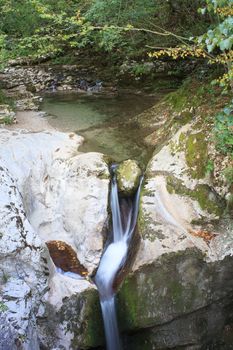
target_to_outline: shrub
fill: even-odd
[[[216,145],[217,149],[224,154],[229,154],[233,156],[233,99],[232,102],[221,111],[216,117],[215,125],[214,130]]]

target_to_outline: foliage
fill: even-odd
[[[227,106],[216,116],[215,128],[214,129],[216,144],[217,149],[223,153],[224,154],[229,154],[233,155],[233,99],[232,102]]]
[[[11,0],[0,0],[1,7],[0,36],[1,61],[6,61],[7,59],[25,56],[35,57],[43,55],[53,55],[66,50],[67,46],[71,47],[77,44],[76,39],[79,35],[79,31],[81,23],[77,17],[77,1],[69,1],[70,6],[67,6],[67,2],[63,0],[59,0],[58,2],[45,0],[27,0],[23,1]]]
[[[9,275],[4,272],[6,271],[3,271],[2,280],[2,281],[4,284],[7,283],[8,279],[9,281],[10,276]]]
[[[229,185],[232,185],[233,183],[233,167],[227,167],[223,172],[223,174],[225,178]]]
[[[191,24],[193,31],[197,34],[205,23],[197,13],[197,9],[203,1],[197,0],[191,2],[187,0],[176,1],[152,0],[139,0],[131,1],[113,0],[109,1],[103,0],[94,0],[90,8],[85,15],[86,19],[95,27],[105,27],[114,26],[116,32],[120,38],[120,48],[117,42],[117,49],[123,50],[129,54],[131,49],[136,56],[137,50],[146,52],[146,45],[152,45],[157,44],[162,45],[173,45],[176,41],[173,36],[168,35],[164,36],[162,44],[160,36],[156,36],[150,31],[157,31],[163,28],[169,29],[176,34],[180,35],[184,33],[184,28],[191,36],[190,27]],[[130,29],[131,25],[131,30],[127,31],[118,31],[116,27],[121,27]],[[100,30],[98,37],[104,36],[104,32]],[[142,30],[136,31],[137,28]],[[108,38],[111,42],[111,37]]]
[[[6,104],[10,105],[10,107],[14,109],[14,103],[13,99],[7,96],[6,97],[4,93],[0,88],[0,105],[2,104]]]
[[[214,162],[212,160],[208,160],[206,167],[205,171],[206,169],[206,174],[209,175],[212,173],[213,173],[214,169]]]
[[[130,68],[131,68],[130,71],[134,76],[139,76],[150,73],[152,69],[153,65],[154,64],[150,64],[147,62],[138,63],[134,62],[136,63],[132,64]]]
[[[3,120],[4,124],[8,125],[12,125],[13,123],[13,118],[8,116],[6,116],[6,118],[5,116]]]
[[[136,0],[132,2],[119,0],[92,0],[87,1],[81,0],[50,0],[0,0],[0,62],[7,62],[10,58],[25,57],[54,57],[80,48],[89,47],[93,50],[116,51],[118,56],[123,55],[145,55],[147,50],[145,43],[149,45],[156,43],[161,43],[161,38],[154,35],[153,31],[158,31],[160,27],[164,27],[180,35],[185,31],[191,34],[190,29],[190,24],[195,33],[200,33],[200,28],[205,27],[205,22],[197,12],[197,8],[204,1],[198,0],[191,1],[187,0],[176,1],[150,0]],[[163,43],[169,45],[177,42],[175,36],[163,32]]]
[[[0,312],[4,312],[8,310],[8,307],[2,302],[0,302]]]
[[[207,12],[214,17],[214,25],[210,28],[202,35],[195,38],[191,37],[188,42],[185,38],[182,40],[182,44],[177,47],[164,49],[150,53],[150,57],[160,58],[164,56],[169,56],[174,59],[190,57],[207,58],[210,64],[220,64],[226,67],[227,71],[223,76],[216,80],[224,90],[227,90],[230,86],[233,90],[233,53],[232,49],[233,45],[233,0],[206,0],[206,6],[198,11],[204,15]]]

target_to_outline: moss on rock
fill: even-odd
[[[206,166],[208,162],[207,142],[206,142],[204,133],[203,132],[199,132],[195,134],[192,134],[187,138],[185,150],[185,154],[186,162],[189,167],[190,174],[193,178],[198,179],[200,179],[204,177],[206,172]]]
[[[181,180],[172,175],[166,176],[167,185],[167,189],[169,193],[175,193],[181,195],[187,196],[193,199],[193,200],[197,200],[202,210],[204,210],[211,214],[215,214],[215,215],[219,216],[223,213],[225,206],[224,201],[218,196],[216,192],[211,189],[207,184],[199,184],[192,190],[186,187]]]
[[[163,239],[164,237],[162,230],[158,229],[157,230],[153,227],[152,229],[152,225],[153,221],[149,214],[144,212],[142,208],[140,208],[138,218],[138,226],[140,234],[140,235],[143,239],[147,239],[152,242],[155,241],[156,238]]]
[[[142,172],[137,162],[133,160],[127,160],[123,162],[122,162],[117,169],[117,179],[119,191],[127,195],[133,194],[136,190],[139,184],[140,178],[142,174]]]
[[[161,325],[171,321],[182,315],[186,315],[194,311],[204,307],[215,301],[219,300],[221,293],[221,298],[226,297],[229,289],[233,288],[233,283],[231,278],[232,264],[232,258],[228,257],[223,261],[218,261],[214,263],[206,263],[204,256],[197,248],[190,248],[183,251],[167,253],[163,255],[152,263],[142,267],[137,271],[129,275],[123,284],[118,295],[118,306],[120,323],[122,330],[138,329]],[[226,290],[223,286],[226,282],[228,286]]]
[[[175,121],[181,126],[185,125],[191,121],[192,121],[192,120],[194,116],[192,112],[190,110],[184,109],[184,110],[180,112],[180,113],[175,116],[174,121]]]
[[[192,191],[192,198],[196,199],[202,209],[207,211],[207,212],[216,214],[217,215],[221,215],[224,207],[222,202],[217,194],[211,190],[209,186],[205,184],[200,184],[196,186],[194,191]]]
[[[64,322],[66,326],[66,330],[74,334],[72,341],[72,349],[86,349],[92,347],[96,347],[104,343],[104,337],[102,317],[101,312],[98,293],[96,289],[89,289],[79,294],[73,296],[70,298],[65,298],[63,301],[63,305],[60,314],[60,322],[63,323]]]
[[[130,329],[145,328],[168,321],[184,312],[190,312],[203,302],[203,298],[198,299],[209,291],[199,290],[199,286],[195,283],[200,270],[203,267],[202,254],[194,249],[189,249],[175,253],[165,254],[153,264],[147,265],[137,272],[129,276],[125,281],[118,295],[118,302],[120,323],[123,329]],[[186,267],[190,267],[189,271],[184,272]]]

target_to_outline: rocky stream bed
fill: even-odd
[[[111,219],[109,212],[109,166],[112,160],[99,152],[81,152],[80,148],[84,140],[74,132],[61,132],[54,129],[38,112],[24,111],[36,107],[18,103],[23,112],[17,112],[18,124],[5,126],[0,129],[0,297],[0,350],[71,349],[102,349],[104,345],[103,325],[97,289],[92,280],[100,261]],[[214,155],[209,136],[209,131],[201,121],[201,114],[191,106],[179,112],[167,108],[168,102],[162,98],[156,105],[129,119],[124,126],[129,129],[132,124],[141,131],[143,145],[151,149],[151,157],[145,168],[144,182],[141,194],[138,223],[133,246],[130,253],[130,266],[122,283],[118,285],[117,306],[119,323],[125,349],[162,350],[170,349],[201,350],[229,350],[233,348],[233,277],[233,240],[230,202],[227,201],[232,190],[220,174],[222,164],[216,167],[214,176],[210,176],[206,170],[208,159]],[[19,92],[21,100],[39,100],[30,89],[28,81],[11,84],[8,70],[5,85],[12,94],[12,89]],[[57,272],[52,255],[64,270],[78,272],[82,275],[82,279],[74,279]],[[133,166],[119,168],[118,183],[129,182]],[[10,107],[6,107],[9,113],[13,113]],[[216,155],[215,161],[221,163]]]

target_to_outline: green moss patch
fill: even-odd
[[[142,172],[137,162],[133,160],[128,160],[121,162],[116,172],[119,191],[122,192],[127,195],[133,194],[136,191],[139,184],[140,178]]]
[[[206,172],[206,168],[208,161],[207,143],[205,139],[205,136],[203,132],[198,132],[200,133],[192,134],[187,138],[185,150],[185,156],[188,167],[189,165],[190,174],[193,178],[200,179],[204,177]]]
[[[183,184],[182,180],[178,179],[172,175],[168,175],[166,179],[167,183],[167,189],[169,193],[175,193],[181,195],[187,196],[195,200],[197,200],[202,210],[204,210],[211,214],[215,214],[215,215],[219,216],[223,213],[225,206],[225,202],[218,196],[216,192],[211,189],[207,184],[199,184],[192,190],[188,188]]]
[[[0,105],[4,105],[7,104],[12,108],[16,107],[15,106],[13,99],[5,95],[5,92],[4,94],[3,90],[0,89]]]
[[[83,348],[96,347],[104,343],[104,337],[102,317],[101,312],[98,293],[97,291],[92,289],[93,290],[87,290],[82,293],[78,295],[75,295],[70,298],[66,298],[63,300],[63,304],[60,315],[60,323],[66,322],[67,331],[69,331],[74,334],[72,341],[72,349]]]
[[[195,281],[203,267],[202,255],[195,249],[182,251],[176,253],[164,254],[162,257],[152,264],[145,266],[140,270],[133,274],[129,275],[123,284],[118,295],[118,305],[120,324],[122,329],[131,329],[144,328],[163,323],[168,321],[182,313],[194,310],[199,303],[199,300],[204,300],[207,296],[208,291],[201,290]],[[183,273],[186,267],[190,268],[190,272]]]
[[[152,242],[156,240],[157,239],[163,240],[165,237],[160,227],[155,227],[156,224],[151,217],[150,214],[145,212],[142,207],[140,207],[139,212],[138,219],[137,224],[138,222],[138,227],[140,235],[143,239],[146,239]]]

